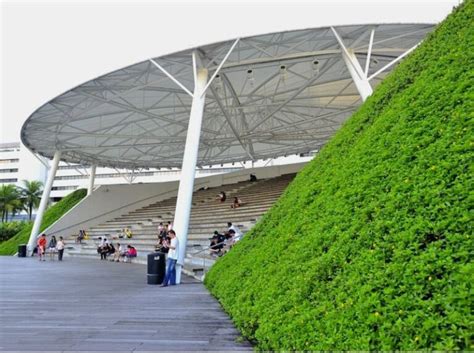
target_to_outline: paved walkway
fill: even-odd
[[[146,267],[141,265],[94,261],[66,258],[64,262],[52,261],[40,262],[35,258],[0,257],[0,351],[117,351],[130,352],[155,351],[252,350],[251,346],[241,339],[229,318],[201,283],[185,278],[182,285],[163,288],[146,284]]]

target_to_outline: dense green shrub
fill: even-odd
[[[85,189],[79,189],[70,194],[57,203],[47,209],[44,215],[40,230],[42,231],[54,223],[64,214],[85,197],[87,193]],[[33,223],[29,223],[18,233],[10,239],[0,244],[0,255],[12,255],[16,253],[18,249],[18,244],[27,244],[32,228]]]
[[[205,283],[244,334],[262,350],[414,350],[427,349],[444,350],[459,349],[472,350],[474,268],[470,261],[474,255],[472,220],[473,197],[474,45],[474,1],[468,0],[452,13],[397,69],[392,72],[314,160],[302,170],[280,199],[247,236],[228,254],[217,262],[208,274]]]
[[[0,242],[6,241],[22,230],[22,229],[27,223],[25,222],[13,221],[11,222],[4,222],[0,223]]]

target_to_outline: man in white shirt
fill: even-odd
[[[174,230],[171,230],[167,233],[171,240],[168,247],[169,249],[166,268],[166,272],[165,277],[162,284],[162,288],[168,286],[168,284],[172,285],[176,285],[176,265],[178,257],[179,247],[179,242],[177,238]]]
[[[242,233],[239,228],[235,226],[230,222],[227,223],[228,227],[228,231],[233,230],[235,234],[234,238],[234,242],[236,242],[240,240],[243,234]]]

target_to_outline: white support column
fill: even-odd
[[[198,71],[195,76],[195,85],[191,110],[181,171],[181,175],[177,199],[174,221],[174,227],[179,243],[179,251],[176,272],[176,283],[180,284],[182,266],[184,265],[188,232],[189,221],[190,217],[194,184],[195,172],[197,162],[202,120],[205,103],[205,90],[208,78],[208,71],[204,68],[194,69]]]
[[[87,195],[89,195],[92,193],[94,186],[96,170],[96,165],[92,165],[90,171],[89,180],[89,184],[88,188]]]
[[[51,165],[46,183],[44,187],[43,192],[37,214],[35,218],[33,227],[30,236],[27,247],[29,255],[31,254],[36,244],[36,239],[39,234],[43,216],[49,200],[49,196],[57,169],[60,159],[61,155],[61,151],[56,151]]]
[[[374,92],[365,73],[359,63],[353,51],[353,50],[346,48],[341,38],[335,29],[332,26],[331,28],[341,48],[342,55],[347,67],[350,74],[363,101]]]
[[[364,101],[374,92],[367,78],[363,73],[362,69],[354,53],[350,50],[342,53],[344,60],[353,80],[362,99]]]

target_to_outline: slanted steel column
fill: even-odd
[[[188,233],[188,229],[191,210],[193,189],[194,185],[195,171],[197,162],[202,120],[205,103],[205,91],[208,78],[208,70],[204,68],[195,68],[195,84],[185,147],[182,165],[180,182],[178,192],[174,222],[174,227],[179,243],[179,252],[176,270],[176,284],[180,283],[182,267],[184,263]]]
[[[347,49],[339,35],[333,27],[331,28],[341,48],[342,55],[347,67],[350,74],[363,101],[374,92],[370,84],[366,74],[360,65],[352,49]]]
[[[43,192],[37,214],[35,218],[33,227],[30,236],[27,247],[30,256],[36,244],[36,240],[38,235],[39,234],[43,216],[49,200],[50,193],[55,176],[60,159],[61,155],[61,151],[56,151],[49,171],[47,180],[43,190]]]
[[[347,54],[343,51],[343,58],[360,95],[363,101],[374,92],[367,78],[364,74],[360,65],[355,55],[352,50],[348,50]]]
[[[94,186],[95,177],[96,171],[96,165],[92,165],[90,170],[89,183],[87,194],[88,195],[90,195],[92,193]]]

